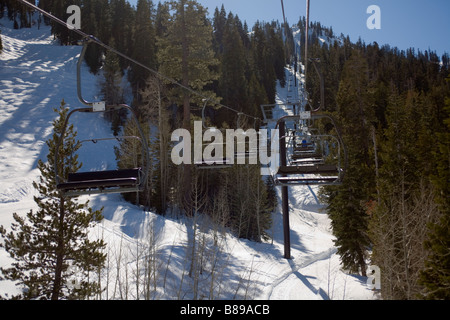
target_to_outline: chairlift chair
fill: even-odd
[[[335,125],[334,119],[330,116],[313,112],[310,116],[313,121],[322,118],[329,118],[336,129],[337,135],[310,135],[310,139],[315,141],[314,143],[301,140],[299,145],[295,136],[290,138],[287,144],[286,141],[287,135],[283,136],[284,130],[284,123],[287,121],[297,120],[309,116],[307,115],[286,116],[278,120],[277,125],[280,129],[280,142],[288,145],[293,150],[288,158],[287,148],[280,145],[280,165],[273,176],[276,185],[286,186],[295,185],[336,185],[341,183],[344,177],[347,160],[345,147],[340,136],[339,131]],[[327,163],[323,148],[319,149],[320,143],[326,139],[333,140],[335,144],[337,152],[333,163]]]
[[[56,188],[65,196],[69,196],[74,197],[87,194],[118,193],[138,192],[143,191],[147,183],[149,156],[147,141],[136,115],[133,109],[126,104],[108,106],[103,102],[88,102],[83,99],[81,92],[81,65],[90,39],[84,42],[83,48],[78,61],[77,70],[77,89],[79,101],[87,107],[74,109],[68,113],[56,146],[56,151],[63,145],[65,133],[71,116],[76,112],[93,113],[104,112],[114,110],[127,109],[131,113],[139,132],[140,137],[131,136],[119,137],[123,139],[136,138],[141,142],[142,152],[142,166],[136,168],[83,172],[69,172],[67,178],[59,176],[60,171],[60,165],[59,154],[55,151],[55,166]],[[112,138],[97,139],[97,140],[116,139]]]
[[[58,152],[55,153],[55,165],[56,187],[66,196],[77,196],[86,194],[117,193],[137,192],[143,190],[147,180],[147,176],[149,159],[147,143],[136,117],[132,109],[124,104],[120,106],[107,106],[103,111],[114,109],[123,108],[130,110],[136,123],[140,132],[141,137],[131,136],[96,139],[91,140],[99,141],[111,139],[137,139],[141,142],[143,159],[143,163],[141,167],[114,170],[110,170],[83,172],[75,172],[69,173],[67,179],[59,176],[60,170],[58,166],[60,161]],[[94,110],[91,108],[79,108],[73,110],[69,113],[63,126],[62,131],[57,144],[57,150],[62,145],[65,133],[70,117],[76,112],[102,112],[99,110]]]
[[[256,144],[256,148],[244,147],[244,151],[236,150],[231,158],[226,156],[207,158],[209,159],[200,158],[202,159],[194,159],[194,164],[197,169],[219,169],[232,167],[237,161],[239,163],[241,159],[246,160],[253,156],[257,157],[258,151]],[[206,126],[206,121],[205,108],[207,107],[208,99],[204,99],[204,104],[202,110],[202,128],[206,130],[216,130],[223,131],[216,128]],[[236,125],[239,128],[241,125],[241,121],[244,114],[239,112],[238,115]],[[226,144],[222,142],[223,143],[218,143],[212,142],[207,145],[217,144],[223,149]],[[254,124],[256,127],[256,118]],[[222,149],[222,154],[224,153]],[[203,155],[203,148],[202,153]]]

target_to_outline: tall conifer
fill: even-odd
[[[374,171],[372,167],[369,151],[370,143],[369,132],[372,115],[372,111],[368,91],[367,64],[364,58],[356,52],[345,64],[337,98],[338,110],[337,114],[342,130],[343,138],[348,154],[348,168],[342,185],[337,187],[326,187],[323,192],[327,205],[328,213],[332,221],[333,232],[336,237],[336,245],[342,261],[343,267],[353,272],[360,272],[362,276],[366,274],[366,264],[367,250],[370,244],[367,232],[368,222],[365,205],[371,198],[374,185]]]
[[[68,110],[62,101],[58,118],[53,122],[54,134],[47,142],[49,152],[46,163],[39,159],[38,165],[41,175],[38,181],[32,184],[39,194],[34,199],[39,208],[37,211],[31,210],[24,217],[14,213],[14,222],[9,233],[2,225],[0,229],[0,236],[5,240],[2,245],[15,261],[10,268],[2,268],[1,271],[5,279],[17,281],[17,285],[22,286],[24,292],[16,298],[27,299],[83,299],[88,298],[100,292],[100,287],[94,276],[103,265],[105,260],[105,254],[101,253],[105,245],[102,240],[92,240],[88,238],[89,228],[95,223],[102,219],[101,211],[95,211],[88,207],[88,202],[81,204],[71,198],[65,197],[56,188],[55,171],[55,152],[59,152],[58,174],[62,177],[67,177],[68,172],[76,172],[81,166],[77,160],[77,156],[73,154],[79,147],[73,126],[68,127],[64,136],[64,144],[56,151],[57,144]],[[69,282],[75,279],[79,282],[79,286],[72,287]]]
[[[244,108],[248,105],[247,100],[247,83],[245,75],[246,65],[246,58],[243,44],[232,16],[229,16],[222,38],[223,42],[222,43],[223,51],[220,72],[219,85],[220,95],[223,99],[223,103],[232,107],[240,111],[247,112]]]
[[[156,37],[152,14],[153,10],[153,5],[152,1],[146,0],[139,0],[137,3],[135,24],[134,29],[134,34],[133,38],[134,42],[133,47],[133,58],[149,68],[156,69]],[[130,81],[136,93],[143,89],[146,81],[150,74],[150,72],[139,66],[133,64],[131,67]]]
[[[424,268],[421,273],[421,283],[425,288],[423,297],[427,299],[442,299],[446,300],[450,299],[450,197],[448,196],[450,192],[450,96],[449,92],[445,98],[444,117],[442,131],[437,133],[439,151],[435,154],[437,171],[432,180],[437,189],[437,197],[436,201],[439,205],[440,210],[442,215],[438,221],[430,226],[430,231],[429,238],[425,243],[426,248],[430,251],[426,259]],[[450,86],[450,75],[447,79],[447,86]]]
[[[181,0],[179,1],[172,1],[167,4],[173,13],[172,17],[167,21],[163,22],[167,31],[163,36],[158,38],[158,53],[159,71],[163,74],[179,82],[184,88],[177,87],[172,87],[170,95],[173,102],[183,107],[183,129],[191,130],[191,102],[201,104],[202,102],[198,96],[186,89],[187,87],[197,91],[206,91],[205,87],[218,77],[213,69],[218,63],[214,56],[212,48],[212,27],[206,16],[207,10],[196,1],[192,0]],[[190,202],[191,165],[183,164],[184,178],[183,187],[186,201]],[[215,94],[211,92],[204,92],[204,94],[215,98]]]

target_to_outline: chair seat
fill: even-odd
[[[125,187],[138,185],[141,171],[139,167],[134,169],[113,170],[88,172],[70,173],[66,182],[60,183],[57,186],[58,189],[66,191],[69,190],[74,190],[98,188]]]
[[[338,172],[338,168],[334,165],[326,164],[315,164],[311,165],[306,165],[300,166],[302,165],[294,166],[280,166],[278,170],[278,174],[331,174],[335,174]]]
[[[338,176],[328,176],[324,177],[319,176],[310,178],[300,177],[277,177],[275,183],[275,184],[280,185],[330,185],[337,184],[341,183]]]
[[[205,159],[198,161],[194,163],[196,167],[200,169],[203,168],[219,168],[228,167],[233,165],[232,160],[227,158],[215,158],[211,159]]]
[[[322,155],[318,153],[314,152],[298,152],[300,153],[295,153],[291,155],[291,158],[293,159],[297,159],[314,158],[322,158]]]

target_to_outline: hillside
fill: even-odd
[[[225,229],[215,233],[206,217],[198,217],[198,221],[176,217],[163,217],[130,204],[117,195],[92,196],[90,204],[95,208],[103,207],[105,219],[92,230],[92,237],[103,237],[108,243],[108,266],[102,273],[101,285],[107,289],[100,299],[194,299],[262,299],[266,300],[317,299],[374,299],[374,294],[366,287],[366,278],[349,274],[341,270],[339,258],[333,243],[329,219],[316,199],[317,188],[297,187],[290,189],[292,260],[282,258],[283,244],[281,209],[275,210],[272,229],[267,231],[273,239],[260,243],[239,239]],[[52,122],[56,115],[53,111],[63,99],[71,109],[79,105],[76,95],[76,63],[81,46],[60,46],[53,40],[48,27],[14,30],[10,21],[3,19],[1,23],[3,51],[0,57],[0,171],[0,224],[8,228],[12,221],[12,212],[23,214],[35,207],[32,182],[38,178],[37,159],[45,159],[47,153],[45,142],[52,133]],[[197,223],[201,231],[207,263],[197,278],[188,276],[188,250],[192,242],[192,223]],[[99,117],[88,114],[73,117],[79,139],[110,136],[109,123]],[[112,145],[105,145],[101,152],[88,146],[81,149],[80,158],[86,168],[115,168],[115,158]],[[98,78],[88,72],[85,65],[83,76],[83,94],[93,100],[98,93]],[[137,297],[136,283],[143,281],[145,268],[153,268],[154,272],[151,281],[153,288],[144,296],[141,291]],[[17,290],[10,282],[0,280],[0,295],[6,297]],[[277,102],[284,101],[288,94],[287,89],[277,85]],[[3,248],[0,252],[0,267],[8,266],[11,262]],[[286,67],[286,79],[291,78],[293,71]],[[142,273],[135,273],[137,267]],[[220,241],[212,241],[216,236]]]

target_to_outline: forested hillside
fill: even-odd
[[[319,59],[324,79],[325,101],[321,108],[337,118],[348,153],[348,167],[343,185],[322,187],[321,199],[326,202],[343,268],[364,275],[368,262],[381,268],[381,291],[383,299],[450,299],[450,186],[450,60],[448,54],[439,57],[432,51],[399,50],[395,47],[367,44],[360,40],[353,44],[348,37],[335,35],[332,29],[315,22],[310,25],[309,57]],[[83,30],[149,67],[208,97],[207,126],[259,128],[260,104],[275,103],[276,83],[285,84],[285,66],[295,60],[292,39],[283,35],[284,30],[279,22],[261,22],[249,27],[224,7],[216,8],[209,19],[204,7],[193,0],[171,1],[157,4],[149,0],[139,0],[135,9],[124,0],[80,0],[62,1],[40,0],[38,6],[60,17],[65,17],[67,5],[81,5],[83,21]],[[105,76],[99,93],[111,104],[123,103],[125,98],[119,84],[125,74],[132,87],[132,105],[153,141],[151,145],[151,156],[150,179],[146,194],[139,198],[129,197],[130,201],[154,208],[163,215],[170,211],[190,216],[199,211],[210,214],[213,219],[234,231],[240,237],[261,242],[271,224],[270,212],[276,207],[273,184],[261,177],[258,165],[237,166],[212,172],[194,170],[190,165],[176,166],[169,161],[170,132],[181,127],[192,129],[192,121],[200,119],[204,101],[128,61],[91,44],[85,59],[91,71]],[[31,25],[30,13],[16,1],[1,0],[0,12],[6,12],[19,28]],[[302,60],[303,65],[308,64],[306,87],[312,107],[317,107],[320,101],[319,79],[310,62]],[[139,161],[142,155],[126,151],[135,146],[123,142],[116,151],[119,168]],[[81,40],[79,36],[55,24],[51,31],[62,45],[71,45]],[[120,114],[110,114],[112,129],[132,133],[137,129]],[[239,113],[216,106],[219,102],[251,117],[239,118]],[[298,25],[303,35],[305,28],[305,18],[300,18]]]
[[[337,117],[348,152],[348,170],[343,184],[338,187],[325,187],[322,191],[322,198],[328,205],[327,211],[332,220],[336,243],[344,267],[364,274],[368,260],[381,268],[382,294],[385,299],[449,298],[450,288],[449,252],[450,244],[449,224],[450,204],[448,195],[450,178],[449,146],[449,108],[450,86],[449,69],[450,63],[448,53],[439,58],[434,51],[399,50],[387,45],[380,47],[377,43],[367,44],[360,40],[352,44],[347,37],[333,35],[332,29],[313,23],[309,57],[319,58],[325,85],[325,110]],[[320,88],[318,76],[311,67],[306,87],[315,108],[320,101]],[[302,19],[300,26],[305,27]]]
[[[286,50],[283,43],[282,28],[278,22],[258,22],[251,29],[235,15],[224,8],[215,8],[212,19],[207,18],[207,10],[195,1],[166,2],[157,4],[147,0],[138,1],[137,6],[133,8],[126,0],[58,1],[39,1],[39,7],[63,19],[69,16],[65,11],[68,5],[80,5],[83,32],[93,35],[101,41],[155,71],[151,72],[93,43],[88,46],[85,58],[91,72],[100,74],[102,79],[98,94],[109,104],[124,103],[127,96],[120,84],[124,76],[128,80],[132,89],[132,106],[137,113],[144,129],[155,141],[151,145],[151,164],[147,191],[137,199],[134,195],[125,195],[130,201],[153,208],[162,214],[179,211],[189,216],[199,211],[217,214],[223,224],[232,228],[241,237],[260,241],[271,224],[270,213],[276,205],[273,185],[262,178],[258,165],[249,165],[221,170],[195,172],[190,165],[176,166],[170,161],[170,134],[174,129],[182,127],[192,129],[192,121],[201,119],[201,113],[204,102],[199,96],[182,88],[186,86],[207,97],[205,125],[221,128],[259,128],[261,115],[260,105],[264,103],[275,103],[276,81],[285,82]],[[31,13],[22,5],[14,1],[2,0],[1,5],[10,18],[17,21],[17,28],[31,26]],[[119,169],[141,162],[142,153],[129,150],[136,150],[134,142],[123,141],[116,152]],[[81,39],[79,35],[41,16],[38,22],[51,24],[54,37],[63,45],[80,44]],[[113,132],[118,133],[122,127],[125,134],[134,134],[137,129],[133,122],[127,122],[126,115],[115,112],[108,114]],[[164,78],[155,77],[156,72],[178,82],[181,87]],[[233,109],[218,107],[218,103]]]

